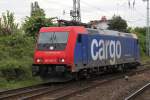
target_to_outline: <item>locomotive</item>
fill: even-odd
[[[80,26],[67,26],[65,27],[42,27],[39,32],[35,50],[34,55],[34,62],[32,68],[32,72],[34,76],[40,76],[42,79],[54,82],[75,79],[77,79],[81,77],[85,77],[94,74],[114,69],[117,70],[124,70],[128,68],[133,68],[138,65],[140,64],[140,59],[139,46],[138,39],[136,35],[131,33],[126,33],[110,30],[91,29]]]

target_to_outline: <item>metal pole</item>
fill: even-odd
[[[76,15],[77,17],[76,12],[77,12],[76,7],[77,7],[76,2],[78,1],[74,0],[73,1],[73,20],[76,21]]]
[[[77,7],[78,11],[78,21],[81,22],[81,17],[80,4],[80,0],[78,0],[78,9]]]
[[[142,0],[147,2],[147,23],[146,36],[146,53],[149,57],[150,55],[150,35],[149,22],[149,0]]]
[[[147,0],[147,37],[148,37],[147,41],[148,45],[147,50],[148,48],[148,56],[150,56],[150,35],[149,22],[149,0]]]
[[[77,22],[81,22],[81,17],[80,4],[80,0],[73,0],[73,10],[70,11],[70,16],[71,16],[73,21]]]

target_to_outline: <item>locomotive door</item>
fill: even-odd
[[[87,34],[83,34],[81,37],[82,41],[82,62],[83,64],[87,64],[88,62],[88,35]]]

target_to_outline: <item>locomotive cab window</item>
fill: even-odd
[[[68,39],[68,34],[70,33],[66,32],[44,32],[39,34],[38,43],[38,47],[37,45],[38,49],[39,50],[64,50],[66,46]]]

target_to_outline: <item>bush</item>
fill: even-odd
[[[140,27],[136,27],[136,29],[135,27],[133,31],[132,29],[133,33],[136,33],[138,37],[140,46],[140,53],[142,57],[145,56],[146,56],[146,28],[145,27],[141,28]]]
[[[34,47],[34,39],[25,35],[21,34],[18,33],[18,34],[7,36],[0,37],[0,56],[0,70],[1,72],[0,77],[4,77],[6,80],[23,79],[30,78],[32,77],[31,72],[32,59],[33,55]]]
[[[7,12],[2,14],[2,18],[0,20],[0,35],[10,35],[15,34],[18,30],[18,25],[19,24],[15,23],[15,19],[14,14],[8,11]]]

